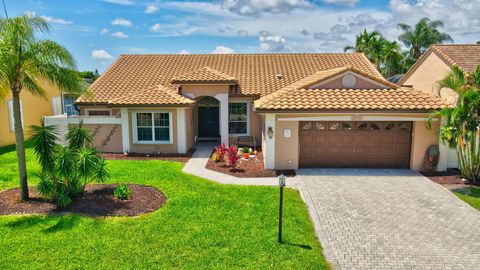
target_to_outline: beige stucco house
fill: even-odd
[[[441,88],[438,82],[446,77],[450,72],[453,66],[457,66],[467,73],[472,72],[480,63],[480,45],[472,44],[453,44],[449,45],[432,45],[402,78],[398,84],[408,87],[412,87],[432,96],[437,97],[441,99],[448,104],[455,105],[458,96],[454,91],[448,88]],[[454,149],[449,149],[444,145],[440,143],[441,152],[449,154],[441,155],[438,167],[442,170],[449,168],[456,168],[458,165],[456,153]]]
[[[215,55],[121,55],[90,88],[90,93],[78,99],[76,103],[81,112],[80,116],[54,120],[77,125],[81,120],[94,134],[95,144],[104,151],[113,152],[157,153],[185,153],[198,141],[215,139],[226,144],[235,143],[239,136],[250,136],[258,139],[264,153],[265,165],[267,169],[296,169],[302,167],[386,167],[422,169],[426,150],[431,145],[439,145],[438,135],[439,121],[434,121],[432,131],[425,128],[429,113],[448,105],[444,101],[408,87],[400,87],[385,80],[364,55],[357,53],[343,54],[237,54]]]

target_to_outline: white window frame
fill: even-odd
[[[247,119],[246,124],[247,128],[246,133],[229,133],[230,136],[249,136],[250,134],[250,112],[251,102],[249,101],[240,100],[236,101],[229,101],[228,104],[239,103],[247,104]],[[229,126],[230,122],[231,122],[229,118],[229,106],[227,111],[228,115],[228,129],[229,131]],[[236,122],[235,121],[232,121],[232,122]],[[239,122],[240,121],[236,121],[237,122]]]
[[[107,117],[112,116],[112,109],[110,108],[86,108],[85,111],[85,115],[91,117]],[[98,115],[94,116],[90,116],[89,113],[92,111],[108,111],[109,113],[109,115],[107,116],[103,115],[99,116]]]
[[[132,126],[133,140],[134,144],[173,144],[173,126],[172,113],[171,111],[159,110],[141,110],[137,111],[132,111]],[[169,140],[167,141],[155,141],[155,135],[154,118],[153,114],[156,113],[168,113],[169,117]],[[150,141],[139,141],[138,139],[137,118],[137,114],[140,113],[148,113],[152,114],[152,140]]]

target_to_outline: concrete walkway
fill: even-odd
[[[195,146],[196,150],[193,155],[191,159],[186,163],[183,169],[184,172],[192,174],[201,177],[223,184],[250,185],[273,186],[278,185],[278,178],[274,177],[256,178],[240,178],[233,176],[228,175],[211,170],[205,168],[209,158],[216,144],[212,143],[203,142],[199,143]],[[289,180],[289,184],[294,186],[297,184],[290,181]]]

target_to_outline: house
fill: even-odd
[[[262,146],[266,169],[296,169],[300,167],[386,167],[422,169],[426,151],[430,145],[438,145],[439,121],[434,121],[432,130],[426,129],[426,122],[430,112],[447,106],[443,100],[410,88],[398,86],[385,80],[362,53],[327,54],[314,53],[306,54],[144,55],[121,55],[90,88],[90,93],[77,99],[76,104],[80,110],[80,116],[54,120],[68,124],[77,124],[81,121],[94,135],[94,144],[103,151],[114,152],[155,153],[186,153],[198,140],[215,139],[226,144],[235,143],[239,135],[257,137]]]
[[[80,113],[74,108],[75,97],[62,93],[56,88],[45,82],[41,82],[40,84],[46,93],[46,97],[41,97],[35,96],[25,90],[21,92],[20,96],[21,102],[22,119],[24,128],[24,132],[27,138],[29,133],[28,127],[31,125],[39,125],[43,116],[66,114],[71,115],[77,115]],[[15,144],[14,122],[13,111],[13,101],[11,93],[0,103],[0,146]]]
[[[449,104],[455,105],[458,96],[454,91],[448,88],[441,88],[438,82],[447,76],[455,65],[467,73],[472,72],[480,63],[480,45],[474,44],[454,44],[450,45],[432,45],[424,54],[410,69],[402,78],[398,83],[401,85],[412,87],[432,96],[440,98]],[[447,168],[456,168],[458,164],[456,152],[454,149],[447,149],[448,154],[440,157],[439,168],[443,170]],[[447,146],[440,144],[441,148]]]

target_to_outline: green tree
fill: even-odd
[[[62,46],[53,41],[46,39],[39,39],[35,36],[40,33],[46,33],[49,29],[47,22],[42,17],[22,15],[11,18],[0,18],[0,99],[4,99],[11,92],[13,99],[14,122],[20,184],[20,195],[22,200],[29,199],[25,155],[24,134],[21,120],[20,99],[20,94],[24,90],[40,97],[45,97],[45,92],[40,83],[42,79],[66,92],[81,94],[84,88],[75,72],[75,61],[71,54]]]
[[[429,47],[434,44],[439,44],[447,42],[453,42],[451,36],[446,33],[438,31],[438,28],[443,28],[444,26],[443,22],[439,20],[433,20],[433,21],[428,18],[422,18],[414,27],[404,23],[400,23],[396,26],[403,32],[397,37],[409,49],[410,54],[413,59],[418,60],[424,51]]]
[[[439,83],[443,87],[447,87],[457,92],[459,96],[457,104],[454,108],[446,108],[436,113],[432,114],[432,117],[440,116],[444,118],[445,122],[440,129],[441,140],[448,144],[450,148],[456,149],[460,169],[462,176],[476,183],[480,182],[480,147],[479,143],[480,133],[480,71],[480,65],[471,74],[466,74],[459,68],[454,66],[451,72]]]
[[[375,65],[378,70],[380,70],[381,60],[382,56],[381,53],[383,45],[387,40],[377,31],[368,32],[365,28],[364,31],[358,35],[356,37],[355,45],[351,46],[345,46],[344,49],[345,52],[352,51],[362,53],[364,53],[371,62]]]

